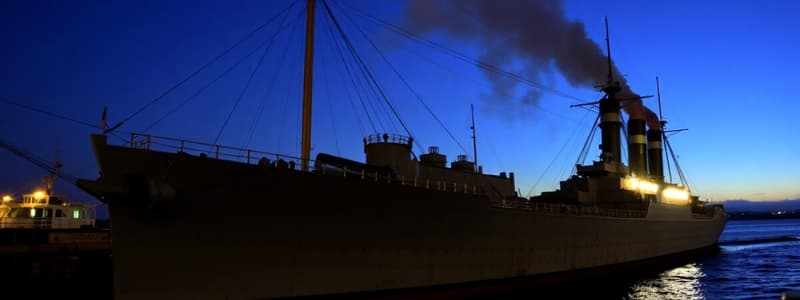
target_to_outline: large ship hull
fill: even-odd
[[[94,147],[102,177],[97,181],[81,181],[80,186],[109,204],[112,221],[115,299],[191,298],[196,299],[239,299],[321,295],[423,287],[507,279],[602,267],[695,250],[714,245],[725,224],[725,213],[720,207],[712,216],[694,217],[687,206],[652,205],[644,215],[574,212],[569,210],[504,208],[493,204],[490,198],[467,188],[388,182],[376,178],[275,168],[180,154],[151,151],[106,145],[104,137],[94,136]]]

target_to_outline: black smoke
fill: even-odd
[[[562,1],[552,0],[411,0],[407,10],[407,14],[413,30],[420,33],[440,31],[455,39],[478,42],[483,51],[479,59],[483,62],[498,66],[522,65],[518,72],[529,78],[540,78],[555,68],[572,86],[593,88],[599,84],[605,84],[608,79],[608,64],[606,55],[599,45],[588,37],[583,23],[565,18]],[[627,84],[616,66],[612,63],[613,76],[623,89],[617,94],[622,101],[623,107],[632,118],[647,119],[649,126],[659,126],[656,115],[644,106]],[[485,77],[491,82],[495,99],[512,95],[518,84],[495,72],[484,70]],[[531,87],[524,97],[516,101],[522,103],[535,103],[541,95],[541,90]]]

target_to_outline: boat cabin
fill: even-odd
[[[93,228],[95,225],[95,207],[79,203],[70,203],[64,200],[64,196],[50,195],[44,191],[39,190],[32,193],[23,195],[21,201],[16,201],[12,195],[6,195],[2,197],[2,203],[0,203],[0,229],[70,229]]]

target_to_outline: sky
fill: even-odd
[[[107,123],[125,122],[114,132],[122,138],[134,131],[299,156],[303,41],[305,1],[267,1],[0,1],[0,114],[0,139],[47,160],[61,160],[65,174],[94,180],[99,175],[89,143],[89,135],[100,131],[84,124],[98,124],[104,107],[108,107]],[[514,56],[490,57],[491,50],[503,50],[505,36],[455,35],[443,29],[414,32],[419,39],[406,38],[366,16],[409,30],[417,27],[406,1],[329,0],[330,7],[350,43],[382,91],[370,88],[370,75],[363,75],[322,5],[317,6],[312,144],[312,156],[323,152],[363,161],[362,137],[384,132],[414,135],[416,155],[435,145],[452,161],[459,154],[472,155],[470,104],[475,107],[478,159],[485,173],[515,172],[518,192],[525,197],[553,189],[571,174],[597,113],[569,105],[597,100],[604,95],[590,85],[574,85],[549,59],[534,61]],[[718,201],[730,199],[775,200],[800,198],[800,174],[795,169],[800,163],[800,126],[794,117],[800,109],[793,83],[798,63],[800,29],[794,15],[800,5],[794,1],[681,1],[552,1],[570,24],[582,24],[588,38],[605,52],[605,21],[608,17],[613,61],[626,82],[638,95],[655,96],[657,76],[667,129],[689,129],[668,137],[691,191],[704,200]],[[45,171],[8,151],[0,150],[0,192],[22,194],[40,186]],[[501,69],[520,75],[530,84],[495,77],[475,66],[475,60],[490,59]],[[63,180],[55,188],[77,202],[100,203]],[[465,0],[465,9],[451,12],[474,22],[482,12]],[[599,157],[596,136],[583,164]],[[18,103],[64,117],[58,118],[8,103]],[[643,99],[645,105],[657,112],[657,97]],[[159,99],[164,93],[206,64],[205,68]],[[503,85],[508,94],[496,94],[497,85]],[[680,182],[673,164],[672,182]],[[271,19],[248,39],[242,38]],[[237,44],[217,61],[212,59]]]

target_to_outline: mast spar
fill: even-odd
[[[306,27],[304,80],[303,97],[303,114],[301,156],[301,161],[302,171],[308,171],[308,167],[310,158],[311,128],[312,91],[313,77],[313,54],[314,32],[315,0],[307,0],[307,20]]]
[[[474,113],[474,107],[471,103],[470,107],[471,109],[471,114],[472,124],[470,129],[472,130],[473,150],[474,168],[473,172],[478,173],[479,169],[478,164],[477,150],[476,131]]]

